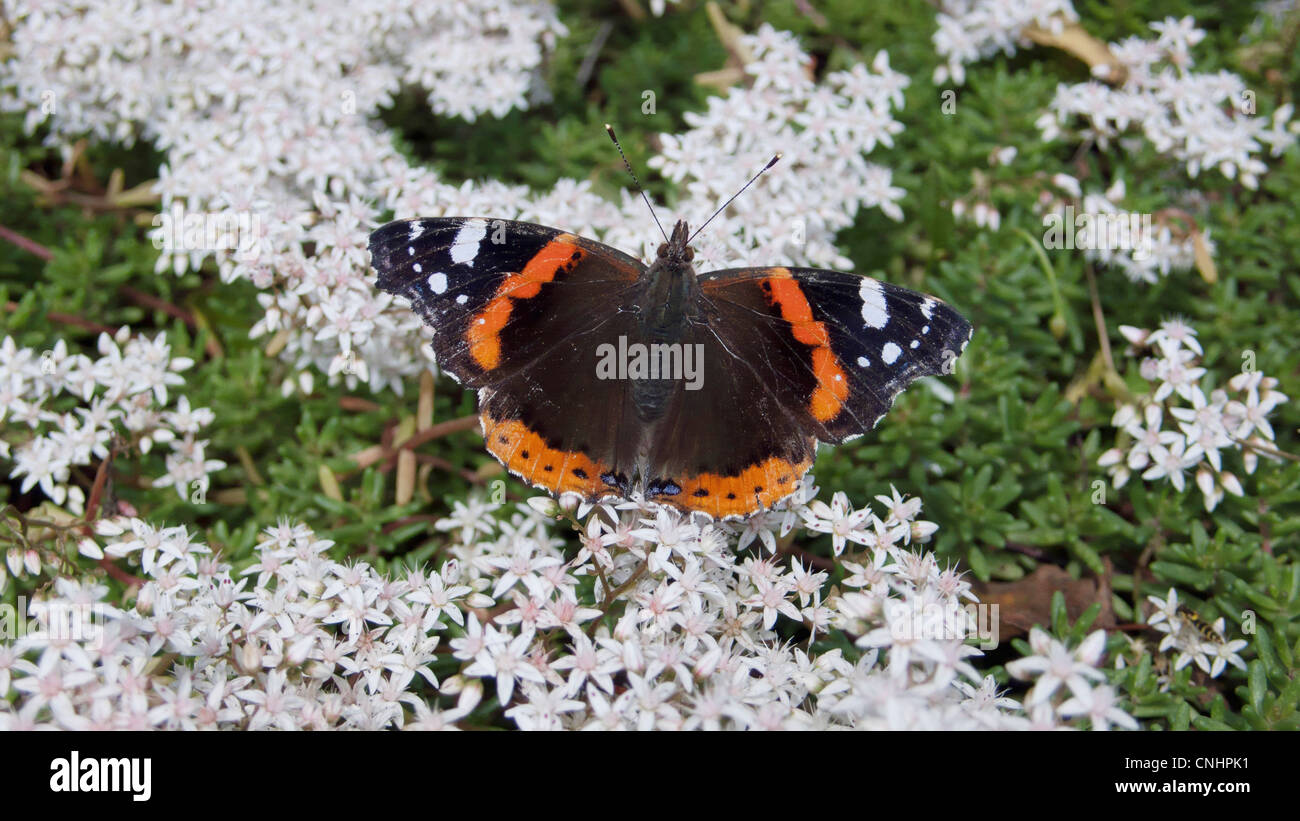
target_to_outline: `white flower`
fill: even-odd
[[[583,709],[584,703],[574,699],[566,698],[562,690],[549,690],[544,687],[525,685],[523,689],[524,703],[504,711],[507,717],[513,719],[522,730],[561,730],[560,715]]]
[[[1090,634],[1073,653],[1064,645],[1036,626],[1031,630],[1029,641],[1035,655],[1007,663],[1007,671],[1017,678],[1036,680],[1029,698],[1029,704],[1042,703],[1051,697],[1062,684],[1077,692],[1089,690],[1088,680],[1101,681],[1104,677],[1096,668],[1104,652],[1106,632],[1099,630]]]
[[[862,544],[869,544],[871,537],[863,527],[873,518],[870,509],[866,508],[855,511],[848,502],[847,495],[838,491],[833,497],[830,506],[820,501],[814,501],[804,513],[805,526],[811,530],[832,534],[833,553],[837,556],[843,552],[848,541],[852,541]]]
[[[517,679],[541,684],[545,681],[541,674],[528,660],[527,651],[533,638],[532,631],[526,631],[507,641],[489,639],[475,657],[474,663],[465,669],[466,675],[495,677],[497,696],[500,704],[505,705],[511,701]],[[487,631],[494,632],[493,628],[487,627]]]
[[[1109,686],[1104,685],[1093,688],[1089,687],[1077,692],[1069,699],[1060,705],[1058,712],[1064,716],[1086,715],[1089,719],[1094,730],[1105,731],[1113,723],[1130,730],[1138,729],[1138,723],[1118,706],[1116,692]]]

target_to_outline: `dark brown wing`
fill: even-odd
[[[631,444],[620,438],[629,404],[626,382],[595,382],[597,350],[601,341],[634,332],[629,303],[642,263],[607,246],[544,226],[512,221],[460,217],[397,221],[372,233],[370,246],[380,288],[408,299],[434,333],[433,345],[440,368],[468,387],[478,388],[480,417],[488,450],[516,476],[554,493],[575,492],[588,499],[620,493],[632,466]]]
[[[530,223],[484,218],[452,217],[402,220],[390,223],[371,233],[370,248],[379,288],[408,300],[435,334],[433,343],[439,366],[468,387],[487,387],[525,368],[558,342],[557,333],[584,334],[620,306],[643,269],[642,263],[608,246],[551,228]]]
[[[712,303],[743,310],[752,322],[775,330],[779,346],[769,349],[756,365],[772,381],[802,380],[804,386],[812,385],[803,407],[806,429],[822,441],[838,443],[871,430],[891,407],[898,394],[919,377],[951,373],[956,359],[964,350],[973,333],[972,324],[940,299],[871,278],[835,271],[778,267],[724,270],[701,276],[702,291]]]
[[[646,494],[652,500],[717,516],[742,516],[760,510],[791,494],[812,463],[817,440],[838,443],[872,429],[906,385],[921,376],[947,371],[971,336],[971,324],[939,300],[875,280],[839,272],[775,267],[720,271],[700,276],[706,315],[691,339],[703,346],[705,385],[699,392],[676,386],[650,457],[654,479]]]

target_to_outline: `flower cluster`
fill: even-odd
[[[245,277],[266,290],[258,333],[286,332],[268,347],[296,364],[302,389],[311,390],[310,368],[401,390],[402,379],[422,370],[419,321],[407,312],[387,310],[391,301],[366,282],[366,236],[380,215],[373,205],[416,172],[434,186],[441,205],[456,210],[470,205],[454,186],[438,185],[430,174],[411,170],[374,118],[402,87],[419,86],[436,113],[470,119],[523,106],[548,44],[565,32],[550,3],[477,0],[473,3],[433,4],[410,0],[297,0],[269,5],[253,0],[201,0],[183,3],[100,0],[55,6],[32,0],[7,0],[4,14],[11,27],[12,56],[0,77],[0,107],[26,112],[29,128],[44,122],[56,142],[88,132],[105,139],[151,141],[167,154],[157,187],[161,195],[158,269],[182,272],[215,257],[223,278]],[[227,243],[222,226],[239,226],[244,235]],[[183,219],[187,230],[166,230],[173,215]],[[486,206],[499,188],[492,187],[476,208]]]
[[[1120,138],[1136,129],[1158,152],[1182,162],[1191,178],[1204,169],[1213,169],[1253,190],[1267,167],[1261,157],[1266,150],[1275,158],[1295,142],[1300,122],[1292,122],[1293,106],[1279,106],[1270,117],[1257,116],[1255,92],[1232,72],[1201,73],[1193,71],[1192,49],[1205,35],[1190,16],[1151,23],[1156,39],[1130,37],[1109,46],[1106,60],[1092,54],[1094,81],[1059,85],[1049,109],[1037,122],[1045,140],[1095,141],[1104,149],[1112,142],[1129,151],[1133,143]],[[1059,39],[1066,26],[1080,19],[1069,0],[943,0],[933,38],[937,52],[948,61],[935,69],[934,82],[964,83],[964,65],[1000,52],[1010,54],[1030,44],[1026,32],[1034,29]],[[1103,50],[1096,42],[1089,51]]]
[[[185,383],[180,373],[194,364],[189,358],[173,356],[162,332],[153,339],[132,335],[125,326],[112,336],[104,333],[98,337],[98,359],[70,351],[62,339],[45,352],[19,347],[7,336],[0,344],[0,457],[12,461],[11,478],[22,480],[18,490],[24,493],[37,486],[48,499],[74,513],[83,513],[87,499],[71,473],[109,458],[111,454],[149,453],[155,445],[166,445],[166,472],[153,480],[154,487],[173,486],[183,499],[208,490],[210,473],[226,466],[224,462],[206,457],[206,440],[198,438],[213,419],[207,408],[193,408],[185,396],[174,397],[170,389]]]
[[[264,532],[250,565],[237,570],[181,527],[156,527],[136,518],[103,519],[97,527],[104,554],[141,574],[135,601],[107,602],[105,585],[63,578],[32,607],[28,631],[0,647],[0,692],[17,691],[17,699],[0,706],[0,728],[448,728],[508,722],[521,728],[1015,728],[1070,725],[1086,714],[1094,727],[1129,723],[1099,681],[1100,643],[1092,638],[1071,666],[1072,701],[1038,699],[1030,718],[971,663],[982,653],[966,637],[997,638],[979,627],[968,583],[912,543],[933,533],[934,525],[918,520],[920,501],[897,495],[878,497],[888,513],[854,510],[841,494],[823,505],[808,482],[792,502],[739,525],[697,521],[630,502],[564,513],[549,497],[507,509],[473,498],[436,526],[445,535],[440,568],[387,578],[365,563],[329,559],[330,544],[302,525],[282,523]],[[794,546],[799,527],[807,534],[833,533],[847,576],[834,588],[823,563]],[[1046,691],[1060,667],[1030,659],[1021,672]],[[556,523],[565,520],[580,531],[580,550],[567,556]]]
[[[1226,640],[1225,635],[1225,621],[1222,617],[1207,625],[1198,615],[1180,606],[1177,591],[1171,587],[1165,599],[1148,595],[1148,600],[1156,608],[1148,618],[1148,624],[1164,635],[1158,649],[1163,652],[1172,648],[1178,652],[1174,670],[1181,670],[1194,661],[1199,669],[1216,679],[1230,664],[1244,671],[1247,667],[1238,653],[1248,645],[1244,639]]]
[[[1272,460],[1274,433],[1268,419],[1269,414],[1289,397],[1276,390],[1278,382],[1253,367],[1253,351],[1243,354],[1244,370],[1228,379],[1227,388],[1213,388],[1207,395],[1201,379],[1208,373],[1199,363],[1202,350],[1194,329],[1177,319],[1166,321],[1155,332],[1123,325],[1120,329],[1135,355],[1138,350],[1149,352],[1140,363],[1140,375],[1152,385],[1152,392],[1135,403],[1120,404],[1111,422],[1120,431],[1117,445],[1101,454],[1098,464],[1106,468],[1116,488],[1122,487],[1136,471],[1146,481],[1166,479],[1180,492],[1186,487],[1185,472],[1195,470],[1195,483],[1203,493],[1206,510],[1211,512],[1228,492],[1240,497],[1244,493],[1238,477],[1224,466],[1222,451],[1240,451],[1246,474],[1254,473],[1261,455]],[[1174,428],[1163,428],[1167,420]]]
[[[1215,247],[1208,229],[1197,230],[1185,215],[1172,208],[1154,215],[1135,212],[1122,207],[1128,190],[1124,179],[1119,176],[1102,194],[1094,191],[1084,194],[1079,181],[1071,175],[1060,173],[1051,176],[1050,187],[1044,187],[1036,204],[1037,210],[1044,215],[1045,226],[1060,225],[1065,232],[1074,232],[1073,245],[1083,251],[1085,258],[1102,265],[1119,268],[1130,281],[1152,284],[1172,272],[1192,270],[1196,265],[1197,242],[1201,242],[1205,254],[1213,258]],[[1045,234],[1046,245],[1053,247],[1051,234]]]
[[[870,67],[861,64],[827,75],[820,84],[813,80],[811,61],[793,36],[764,25],[754,35],[741,38],[754,59],[744,67],[750,83],[709,100],[707,111],[685,115],[691,129],[681,135],[661,134],[662,152],[649,163],[674,182],[683,183],[689,195],[681,208],[703,216],[734,193],[781,147],[782,160],[763,176],[764,191],[736,201],[699,239],[699,252],[709,264],[720,268],[756,259],[785,259],[824,267],[851,268],[852,262],[835,251],[834,233],[851,224],[860,207],[877,207],[892,220],[903,219],[897,202],[905,192],[892,184],[891,170],[863,159],[879,145],[890,147],[903,126],[891,116],[894,109],[903,107],[908,77],[890,69],[887,52],[877,52]],[[644,242],[644,237],[630,237],[626,240]]]
[[[489,181],[452,184],[401,156],[376,116],[404,84],[426,88],[434,111],[470,118],[525,103],[525,88],[551,40],[565,32],[548,3],[513,5],[496,0],[446,5],[384,0],[266,4],[201,2],[182,4],[96,0],[62,8],[9,0],[14,57],[5,64],[0,106],[26,111],[31,125],[46,123],[54,140],[90,132],[102,137],[150,139],[167,153],[160,180],[159,270],[183,272],[214,258],[224,279],[247,278],[260,288],[264,314],[251,331],[295,368],[283,390],[311,390],[315,374],[401,391],[406,379],[433,365],[420,318],[375,289],[367,271],[367,233],[385,217],[479,214],[557,225],[629,250],[652,250],[657,241],[641,202],[627,193],[617,205],[593,194],[586,181],[562,180],[546,192]],[[902,190],[892,185],[890,171],[862,159],[877,144],[889,145],[902,126],[889,115],[901,102],[907,78],[889,69],[886,55],[814,83],[808,58],[791,35],[765,27],[742,41],[751,54],[745,86],[713,99],[685,134],[664,136],[663,173],[686,186],[680,209],[700,221],[780,148],[787,157],[766,175],[763,192],[739,201],[700,237],[699,253],[718,266],[761,258],[849,268],[834,246],[834,234],[861,206],[877,206],[897,220]]]
[[[546,45],[565,32],[549,2],[477,0],[472,4],[430,4],[415,0],[291,1],[268,5],[251,0],[195,0],[183,3],[100,0],[54,5],[37,0],[4,0],[4,15],[12,28],[12,59],[7,66],[8,108],[26,112],[29,129],[44,121],[58,132],[89,131],[104,140],[154,140],[174,153],[172,163],[196,150],[226,143],[225,155],[235,148],[223,135],[256,133],[265,140],[245,161],[267,161],[266,177],[282,172],[338,169],[344,176],[357,165],[340,145],[305,170],[284,167],[297,151],[329,149],[328,128],[346,127],[343,144],[359,140],[358,122],[348,123],[348,114],[373,110],[405,84],[425,89],[432,111],[471,120],[484,112],[499,116],[525,103]],[[236,159],[209,155],[209,161]]]
[[[1079,19],[1069,0],[941,0],[937,17],[937,29],[932,38],[936,51],[948,61],[934,70],[934,82],[941,85],[949,80],[958,85],[965,83],[965,65],[1001,52],[1010,55],[1030,44],[1023,31],[1032,27],[1059,34],[1065,24],[1075,22]]]
[[[1191,50],[1205,35],[1189,16],[1150,24],[1159,36],[1152,41],[1132,36],[1109,48],[1124,69],[1123,81],[1116,88],[1096,81],[1058,87],[1048,111],[1037,121],[1045,140],[1055,140],[1067,135],[1077,141],[1094,140],[1104,149],[1112,140],[1127,151],[1131,143],[1120,138],[1136,128],[1156,151],[1184,163],[1188,175],[1195,178],[1202,170],[1217,169],[1226,179],[1239,179],[1244,186],[1253,190],[1267,167],[1261,157],[1267,149],[1275,158],[1295,142],[1300,122],[1292,122],[1293,107],[1288,104],[1275,109],[1271,117],[1257,116],[1255,94],[1238,75],[1223,70],[1212,74],[1192,71]]]
[[[1115,690],[1108,685],[1096,683],[1105,679],[1097,668],[1105,650],[1105,630],[1092,632],[1074,651],[1035,626],[1031,631],[1029,641],[1033,655],[1007,663],[1007,671],[1017,678],[1035,680],[1024,703],[1032,719],[1040,728],[1051,728],[1053,714],[1066,717],[1088,716],[1094,729],[1105,730],[1113,723],[1130,730],[1138,729],[1137,722],[1119,707]]]

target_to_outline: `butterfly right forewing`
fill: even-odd
[[[643,268],[638,261],[607,246],[556,229],[530,223],[482,218],[447,217],[400,220],[383,226],[371,235],[370,248],[379,288],[408,300],[434,334],[434,348],[440,368],[468,387],[485,387],[528,367],[549,348],[565,342],[561,334],[586,334],[619,306],[606,304],[630,292]]]

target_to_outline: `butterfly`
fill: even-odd
[[[525,222],[476,217],[438,217],[393,221],[372,232],[369,247],[379,289],[407,300],[434,334],[432,342],[439,368],[478,393],[478,411],[487,449],[514,475],[557,496],[573,493],[587,501],[632,497],[717,518],[745,517],[795,494],[814,459],[818,442],[841,443],[863,434],[879,422],[903,388],[919,377],[948,372],[972,336],[972,325],[943,301],[892,284],[845,272],[781,266],[753,267],[696,273],[687,222],[678,221],[649,264],[607,245],[562,230]]]

